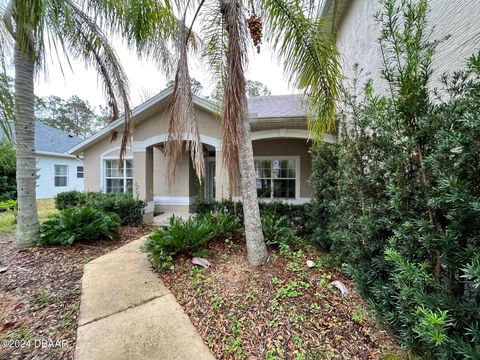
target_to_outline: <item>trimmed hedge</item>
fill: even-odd
[[[60,210],[64,210],[70,208],[88,205],[107,213],[114,213],[118,215],[123,226],[139,226],[141,223],[143,218],[145,203],[140,200],[134,199],[131,194],[104,193],[90,192],[85,193],[76,191],[69,191],[67,192],[60,193],[55,197],[56,207]]]

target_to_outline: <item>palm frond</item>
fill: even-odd
[[[121,34],[124,40],[130,48],[135,48],[140,58],[149,58],[157,62],[160,66],[163,72],[168,75],[172,73],[173,65],[172,54],[168,44],[174,40],[176,28],[176,21],[170,0],[80,0],[83,10],[89,14],[100,26],[109,29],[114,33]]]
[[[246,83],[244,72],[247,60],[246,55],[247,54],[245,40],[247,37],[245,20],[239,0],[230,0],[228,1],[221,1],[221,11],[224,21],[226,31],[228,35],[228,46],[226,56],[227,61],[226,76],[221,122],[222,128],[222,149],[223,163],[227,170],[229,177],[232,194],[234,195],[238,187],[238,180],[240,175],[239,166],[239,143],[240,125],[242,121],[246,121],[246,100],[245,87]]]
[[[169,184],[174,179],[176,166],[182,155],[183,147],[183,134],[191,134],[191,138],[187,139],[186,144],[186,150],[190,152],[194,168],[198,177],[202,182],[205,172],[205,167],[202,144],[200,138],[193,101],[188,65],[186,37],[187,34],[184,21],[178,21],[177,41],[178,63],[172,96],[170,102],[170,115],[168,125],[168,132],[167,141],[165,145],[165,153],[167,164],[167,179]]]
[[[83,60],[86,65],[94,68],[98,73],[101,80],[113,115],[112,119],[117,119],[120,115],[120,108],[124,114],[124,126],[120,157],[123,158],[130,139],[130,126],[131,112],[128,94],[128,80],[118,58],[107,37],[99,26],[79,7],[70,0],[56,0],[50,2],[47,14],[46,23],[50,34],[62,43],[68,51],[67,55],[74,58]]]
[[[287,75],[291,84],[302,90],[308,99],[309,119],[309,129],[315,138],[321,138],[325,132],[332,132],[335,127],[336,104],[339,98],[341,79],[341,74],[336,45],[329,26],[320,18],[310,19],[305,15],[308,11],[300,0],[259,0],[258,6],[262,11],[261,15],[265,23],[266,37],[282,60]]]

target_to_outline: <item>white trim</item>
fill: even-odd
[[[295,200],[295,201],[300,199],[300,169],[301,171],[300,161],[301,157],[299,156],[254,156],[254,160],[271,160],[269,161],[278,160],[295,160],[295,198],[293,199],[271,198],[272,201],[289,200]],[[272,171],[273,173],[273,169],[272,167]],[[272,191],[273,193],[273,189],[272,187]]]
[[[54,185],[53,183],[54,188],[62,188],[69,187],[69,165],[67,164],[53,164],[54,166],[54,172],[53,170],[54,178]],[[64,186],[59,186],[55,185],[55,182],[56,178],[62,178],[65,177],[66,179],[66,185]],[[58,166],[65,167],[66,169],[66,175],[57,175],[56,171],[56,167]]]
[[[100,192],[106,193],[106,181],[105,170],[104,163],[105,165],[105,160],[119,160],[119,156],[107,156],[103,155],[115,150],[114,148],[103,153],[100,157]],[[126,164],[124,163],[124,176],[124,186],[126,190]],[[128,160],[132,160],[133,163],[133,156],[129,156],[124,158],[124,162]],[[133,176],[132,175],[133,183],[135,182],[135,181]],[[135,166],[132,162],[132,168]],[[133,168],[132,171],[133,173]]]
[[[295,204],[299,205],[307,203],[311,201],[311,198],[306,197],[308,198],[287,199],[274,199],[258,198],[258,201],[261,202],[271,203],[272,202],[278,202],[290,204]],[[237,202],[242,202],[242,196],[232,197],[232,201]]]
[[[143,152],[148,147],[159,143],[163,143],[167,141],[168,134],[161,134],[146,139],[142,141],[133,141],[133,152]],[[216,148],[220,147],[221,142],[219,139],[215,138],[205,135],[200,135],[200,139],[202,143],[210,145]],[[184,133],[182,136],[184,140],[193,140],[193,135],[190,133]]]
[[[278,129],[273,129],[257,131],[252,132],[252,141],[264,139],[281,138],[297,138],[301,139],[312,140],[308,130],[304,129],[296,129],[276,128]],[[329,134],[324,134],[324,141],[330,143],[336,143],[336,137]]]
[[[196,200],[197,196],[188,197],[166,196],[154,196],[154,203],[160,205],[191,205],[196,203]]]
[[[35,154],[38,155],[54,156],[58,157],[73,158],[77,158],[77,156],[73,155],[65,154],[67,153],[60,153],[44,151],[35,151]]]

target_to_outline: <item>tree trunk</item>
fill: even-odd
[[[16,169],[17,191],[17,202],[18,206],[16,236],[16,245],[20,247],[31,245],[37,239],[39,228],[36,200],[36,170],[35,145],[34,89],[34,56],[31,42],[20,47],[18,44],[15,48],[15,113],[16,119],[15,123],[16,141]],[[31,40],[32,32],[25,31]]]
[[[241,190],[243,205],[245,232],[246,236],[247,254],[249,263],[254,266],[259,266],[265,264],[268,260],[268,254],[263,234],[256,187],[256,177],[254,165],[253,150],[251,136],[251,131],[247,116],[240,122],[239,142],[239,162]]]

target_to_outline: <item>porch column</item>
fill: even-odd
[[[215,200],[220,201],[227,199],[230,199],[230,191],[228,174],[223,164],[222,153],[221,148],[216,148],[215,159]]]
[[[149,224],[153,222],[154,205],[153,198],[153,148],[150,148],[134,150],[133,157],[134,193],[136,197],[146,203],[145,212],[143,219],[144,223]]]

